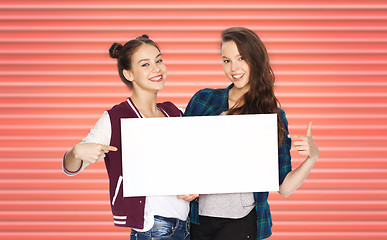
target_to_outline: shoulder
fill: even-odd
[[[227,100],[228,92],[229,88],[220,88],[216,89],[210,88],[205,88],[195,93],[189,102],[185,111],[184,116],[190,116],[209,115],[218,114],[226,108],[227,104]]]
[[[170,116],[176,116],[174,117],[181,116],[182,116],[183,112],[173,103],[169,101],[167,101],[165,102],[159,103],[158,106],[162,108],[164,110],[169,114],[173,114]]]
[[[279,107],[277,113],[281,119],[286,119],[286,114],[284,110],[280,108]]]
[[[125,106],[127,103],[127,101],[124,101],[120,103],[113,106],[111,109],[107,110],[108,112],[112,111],[116,111],[121,109],[127,106]]]
[[[197,92],[196,92],[194,96],[206,97],[207,96],[215,96],[219,95],[220,96],[224,94],[227,90],[227,88],[216,88],[218,89],[210,88],[204,88],[206,89],[202,89]]]
[[[177,108],[177,106],[171,102],[169,101],[165,101],[167,102],[158,103],[161,105],[167,107]]]
[[[135,108],[130,107],[130,106],[127,100],[115,105],[110,109],[108,110],[107,111],[110,117],[111,122],[117,123],[118,120],[119,122],[121,118],[132,118],[139,117],[139,115]]]
[[[286,114],[284,110],[280,108],[278,108],[278,115],[282,118],[286,118]]]
[[[190,101],[198,103],[199,102],[206,102],[218,99],[223,99],[223,98],[227,91],[227,88],[220,88],[216,89],[210,88],[206,88],[200,90],[194,94]]]

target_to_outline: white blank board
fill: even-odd
[[[247,192],[278,191],[279,186],[278,173],[277,118],[277,114],[250,114],[248,115],[206,116],[194,117],[154,118],[135,118],[121,119],[123,179],[123,191],[124,197],[162,195],[228,193]]]

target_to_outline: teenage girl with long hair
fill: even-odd
[[[233,82],[227,88],[219,89],[204,89],[197,92],[190,101],[183,116],[200,116],[246,114],[262,114],[277,113],[278,122],[278,137],[279,193],[286,197],[293,193],[303,182],[311,170],[319,155],[319,150],[312,138],[311,131],[311,123],[308,124],[306,136],[288,134],[288,123],[284,111],[279,108],[279,102],[274,93],[274,74],[270,66],[268,55],[265,46],[256,34],[247,28],[239,27],[233,27],[223,31],[222,36],[221,49],[224,73]],[[202,194],[196,200],[191,202],[191,240],[219,240],[264,239],[271,235],[272,221],[268,201],[268,192],[256,192],[254,193],[210,194]],[[304,162],[296,169],[292,171],[290,154],[291,142],[290,138],[296,139],[294,145],[299,154],[307,156]],[[243,139],[230,139],[230,144],[220,151],[224,151],[232,146],[233,141],[243,141]],[[224,131],[238,131],[238,125]]]
[[[157,94],[164,86],[167,74],[167,70],[162,58],[159,48],[146,34],[142,36],[131,40],[124,44],[114,43],[109,50],[110,56],[117,59],[118,73],[122,81],[132,89],[132,95],[125,101],[104,112],[102,116],[88,135],[81,143],[77,144],[66,153],[63,162],[63,171],[70,176],[78,174],[87,166],[94,163],[100,158],[104,158],[109,180],[110,202],[115,226],[131,228],[131,240],[169,239],[174,240],[190,240],[187,217],[189,212],[189,201],[198,195],[131,197],[123,197],[121,151],[121,141],[120,118],[129,118],[170,117],[182,117],[181,111],[171,102],[157,103]],[[152,150],[152,142],[150,138],[149,149]],[[170,151],[174,152],[174,147],[170,145]],[[164,174],[160,171],[160,177]]]

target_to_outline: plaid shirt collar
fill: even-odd
[[[227,88],[219,89],[204,89],[198,92],[201,94],[196,94],[191,100],[186,109],[184,116],[205,116],[218,115],[224,112],[229,110],[228,98],[229,96],[229,91],[234,85],[232,82]]]
[[[213,99],[215,100],[211,103],[211,107],[203,109],[203,116],[212,115],[217,115],[221,114],[221,113],[229,110],[229,91],[234,85],[232,82],[227,88],[221,89],[217,89],[220,96],[216,98]],[[207,101],[207,99],[201,99],[198,101]]]

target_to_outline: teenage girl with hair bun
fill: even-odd
[[[65,154],[63,162],[63,171],[70,176],[76,175],[89,165],[94,163],[103,157],[108,174],[109,182],[110,202],[115,226],[131,228],[131,239],[146,240],[151,239],[190,240],[189,223],[187,219],[189,211],[189,201],[197,197],[196,195],[127,197],[123,197],[122,176],[120,118],[129,118],[170,117],[181,117],[182,113],[172,102],[157,103],[157,94],[164,86],[167,74],[167,70],[158,46],[145,34],[124,44],[114,43],[109,50],[110,56],[117,59],[118,73],[122,81],[132,89],[132,95],[125,101],[114,106],[109,110],[105,111],[94,127],[83,141],[77,144]],[[148,147],[152,149],[152,143]],[[160,177],[164,174],[160,171]],[[173,145],[170,150],[173,151]]]

